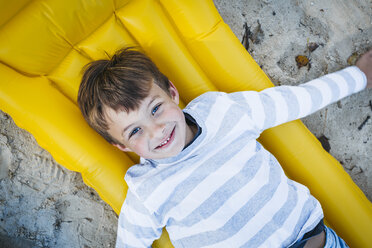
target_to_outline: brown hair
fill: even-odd
[[[78,93],[78,105],[86,121],[94,129],[110,143],[115,144],[121,144],[107,132],[108,128],[107,117],[105,111],[106,108],[110,108],[116,111],[124,111],[128,112],[138,109],[141,101],[148,96],[152,83],[156,84],[164,90],[170,96],[169,89],[170,86],[168,78],[160,72],[154,63],[144,54],[131,47],[120,50],[109,60],[100,60],[94,61],[86,65],[83,69],[84,72]]]

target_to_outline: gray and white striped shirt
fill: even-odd
[[[148,247],[161,235],[162,227],[166,226],[171,240],[175,247],[286,247],[298,240],[307,232],[313,229],[324,216],[319,202],[311,195],[306,187],[287,178],[277,160],[256,141],[262,131],[289,121],[306,116],[344,97],[362,90],[366,85],[365,75],[356,67],[349,67],[338,72],[327,75],[298,86],[284,86],[269,88],[260,92],[248,91],[228,94],[220,92],[208,92],[195,99],[183,111],[193,117],[201,129],[201,133],[191,144],[175,157],[158,160],[147,160],[141,159],[141,163],[130,168],[125,177],[129,189],[119,217],[117,247]]]

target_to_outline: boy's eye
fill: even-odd
[[[131,137],[135,134],[141,129],[137,127],[138,128],[133,129],[129,136],[129,139]]]
[[[156,105],[153,109],[151,113],[153,115],[157,112],[161,105],[162,104],[157,104],[159,105]]]

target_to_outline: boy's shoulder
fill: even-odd
[[[136,192],[137,188],[141,181],[145,181],[146,179],[151,178],[151,173],[150,173],[155,167],[151,160],[143,159],[145,158],[140,158],[140,159],[139,163],[132,166],[128,169],[124,177],[124,179],[126,182],[129,188],[131,188],[134,194]],[[137,197],[139,197],[138,194]]]
[[[217,97],[227,93],[216,91],[208,91],[198,96],[191,101],[187,106],[200,102],[209,102],[214,101]]]
[[[226,104],[227,103],[226,100],[230,98],[229,94],[224,92],[216,91],[211,91],[204,93],[195,98],[189,103],[187,105],[184,110],[199,108],[207,105],[208,106],[214,105],[223,102]]]
[[[221,107],[226,108],[230,106],[235,104],[246,107],[246,100],[253,94],[258,94],[254,91],[245,91],[229,93],[217,91],[211,91],[200,95],[194,99],[185,107],[184,111],[187,112],[192,111],[203,112],[207,113],[211,111],[212,108],[217,108]]]
[[[189,103],[187,105],[183,110],[186,113],[190,114],[192,117],[197,119],[197,121],[203,121],[204,119],[208,114],[211,110],[213,108],[218,106],[223,98],[227,95],[226,93],[217,91],[209,91],[211,92],[207,92],[200,95],[194,99]]]

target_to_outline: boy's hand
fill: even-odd
[[[361,56],[356,63],[356,66],[366,75],[367,79],[367,88],[372,88],[372,49],[370,49],[370,50]]]

